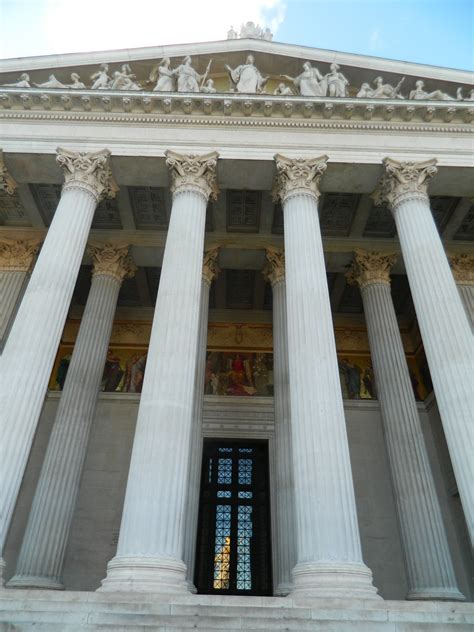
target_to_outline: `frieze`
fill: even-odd
[[[273,347],[273,342],[272,329],[271,325],[230,324],[210,323],[208,329],[208,338],[207,345],[209,349],[244,349],[268,351],[271,352]]]

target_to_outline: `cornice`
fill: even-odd
[[[285,127],[294,128],[382,130],[429,132],[468,133],[474,129],[474,107],[471,102],[453,101],[436,102],[430,101],[407,101],[347,98],[332,99],[319,97],[307,98],[297,96],[276,97],[271,95],[203,94],[141,92],[74,90],[54,90],[3,88],[0,92],[0,118],[13,119],[67,121],[94,121],[131,124],[191,125]]]

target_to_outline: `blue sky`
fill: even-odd
[[[74,0],[0,0],[0,57],[4,58],[57,53],[147,46],[174,43],[224,39],[231,24],[238,28],[243,21],[252,20],[272,29],[275,41],[463,69],[473,69],[474,0],[81,0],[78,6]]]

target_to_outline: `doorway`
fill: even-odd
[[[248,595],[272,595],[268,449],[267,441],[223,440],[204,440],[201,480],[200,506],[198,527],[195,582],[198,592],[203,594]]]

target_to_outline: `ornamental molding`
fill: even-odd
[[[120,246],[109,243],[104,244],[96,243],[90,243],[86,249],[93,262],[93,270],[92,274],[93,278],[100,276],[108,276],[113,278],[120,283],[126,278],[134,277],[137,267],[131,258],[128,245]]]
[[[474,255],[470,254],[460,254],[450,257],[449,259],[454,279],[458,285],[474,285]]]
[[[266,246],[266,256],[267,262],[262,272],[265,279],[271,283],[272,288],[279,283],[283,283],[285,280],[285,256],[283,250],[270,246]]]
[[[13,178],[9,173],[4,161],[3,156],[3,152],[0,148],[0,190],[4,191],[9,195],[14,195],[15,191],[18,186],[16,182]]]
[[[229,118],[181,117],[172,116],[136,115],[131,115],[115,113],[107,114],[96,113],[88,114],[65,113],[17,112],[0,112],[0,118],[5,120],[62,121],[74,123],[81,122],[87,123],[92,122],[133,125],[149,124],[170,127],[195,125],[200,126],[225,127],[253,127],[297,129],[350,130],[378,132],[390,132],[425,133],[470,134],[474,133],[474,128],[457,125],[446,125],[391,123],[381,123],[374,121],[363,122],[359,121],[347,122],[342,121],[310,120],[287,120],[279,118],[271,119],[256,118],[244,119],[239,117]]]
[[[220,269],[217,264],[217,260],[219,251],[219,246],[215,246],[208,249],[204,252],[203,263],[203,267],[202,276],[204,281],[210,286],[213,280],[217,277],[220,272]]]
[[[383,160],[384,172],[377,188],[372,195],[375,205],[379,206],[386,203],[394,212],[400,203],[409,199],[422,199],[428,201],[428,195],[427,190],[429,178],[433,177],[437,172],[437,160],[433,159],[420,162],[400,162],[387,157]]]
[[[79,188],[92,194],[98,203],[103,197],[114,198],[119,188],[113,179],[111,171],[108,166],[111,151],[105,149],[90,153],[82,152],[74,152],[70,150],[58,147],[56,162],[63,170],[65,182],[63,190],[75,188]]]
[[[27,272],[30,270],[34,257],[38,251],[42,240],[35,239],[27,240],[12,240],[0,238],[0,271],[21,272]]]
[[[165,152],[167,166],[169,167],[171,178],[171,192],[175,195],[184,191],[194,190],[204,196],[207,202],[209,197],[216,199],[219,191],[216,180],[216,169],[218,153],[214,151],[204,155],[182,154],[169,150]]]
[[[276,175],[272,192],[274,201],[281,200],[283,204],[290,196],[298,194],[309,194],[317,198],[320,196],[319,183],[323,174],[326,170],[328,157],[323,155],[316,158],[308,159],[299,158],[293,159],[288,158],[280,154],[276,154],[274,158],[276,165]]]
[[[396,255],[383,253],[375,251],[366,251],[356,250],[354,254],[351,266],[345,276],[350,284],[357,284],[361,290],[365,289],[367,286],[375,284],[385,284],[390,285],[390,273],[392,268],[396,261]]]
[[[141,114],[196,115],[230,118],[241,117],[252,119],[305,119],[355,121],[363,122],[373,120],[391,122],[398,122],[460,124],[474,122],[474,102],[436,102],[416,101],[408,103],[394,99],[371,99],[287,96],[263,94],[242,94],[234,93],[224,94],[168,93],[145,92],[125,94],[117,91],[107,91],[106,95],[102,91],[64,90],[45,90],[31,89],[27,92],[16,88],[0,88],[0,112],[17,111],[29,113],[48,112],[52,114],[67,113]]]

